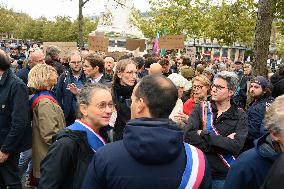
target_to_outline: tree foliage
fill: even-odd
[[[5,7],[0,7],[0,33],[8,33],[13,34],[14,37],[21,39],[32,39],[38,41],[67,41],[65,42],[72,41],[78,41],[78,31],[79,25],[77,20],[72,21],[70,17],[62,16],[57,16],[54,21],[47,20],[45,17],[42,17],[35,19],[32,18],[26,14],[22,13],[17,13],[12,10],[9,10]],[[98,20],[94,21],[84,17],[84,41],[87,41],[88,34],[93,31],[97,28]]]

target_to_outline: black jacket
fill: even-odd
[[[284,77],[283,75],[275,74],[271,77],[271,82],[273,86],[272,95],[275,98],[279,96],[284,94]]]
[[[226,180],[223,189],[259,189],[263,183],[266,176],[270,168],[274,162],[279,156],[280,153],[278,153],[275,151],[273,143],[269,134],[268,134],[258,139],[260,140],[255,141],[255,147],[241,154],[237,159],[230,169]],[[283,170],[283,167],[280,168]],[[277,187],[280,188],[282,187]]]
[[[81,131],[74,131],[67,129],[59,132],[54,138],[55,141],[50,148],[45,158],[41,162],[41,176],[38,189],[79,189],[86,173],[87,168],[93,156],[94,152],[89,146],[87,139],[86,133]]]
[[[283,170],[284,164],[284,155],[281,155],[274,163],[270,169],[267,175],[263,185],[261,189],[279,189],[280,186],[284,186],[284,168]]]
[[[195,107],[189,118],[185,131],[185,141],[197,147],[203,151],[207,157],[211,168],[212,176],[215,179],[225,179],[228,171],[228,167],[223,163],[218,154],[224,155],[228,154],[233,155],[237,155],[243,147],[245,140],[247,136],[247,118],[246,113],[238,109],[233,103],[230,109],[225,112],[217,119],[217,109],[214,103],[212,103],[213,107],[212,106],[214,118],[213,124],[220,134],[219,136],[205,131],[198,135],[197,131],[202,129],[202,114],[201,105],[199,104]],[[227,136],[233,133],[236,133],[235,138],[230,140]]]
[[[126,123],[130,120],[131,117],[130,106],[129,102],[131,97],[134,86],[133,87],[127,86],[122,86],[119,84],[115,84],[112,89],[112,95],[114,104],[115,102],[115,106],[117,113],[117,118],[115,122],[114,129],[114,141],[120,140],[123,138],[123,134],[125,127]]]
[[[132,189],[136,188],[143,189],[149,189],[153,188],[158,189],[171,189],[179,187],[186,163],[186,157],[183,142],[183,132],[175,123],[168,119],[161,119],[142,118],[138,119],[134,119],[129,121],[125,129],[123,140],[108,144],[98,150],[88,170],[82,189],[100,188],[109,189]],[[211,188],[211,181],[210,172],[206,165],[202,183],[199,188]]]
[[[16,76],[9,69],[4,72],[0,81],[0,141],[1,151],[6,153],[10,153],[20,152],[25,150],[31,147],[31,129],[29,115],[29,103],[28,90],[25,84]]]

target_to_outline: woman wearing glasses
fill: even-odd
[[[41,163],[41,177],[38,188],[51,189],[75,189],[80,188],[88,166],[94,154],[97,150],[108,142],[107,135],[104,131],[104,127],[107,126],[111,117],[114,107],[110,90],[106,86],[99,84],[86,84],[81,90],[78,96],[78,119],[71,125],[59,133],[54,137],[55,141],[50,148],[48,153]]]
[[[136,83],[137,75],[137,66],[133,60],[129,59],[123,59],[117,63],[115,73],[113,77],[113,81],[112,92],[116,110],[117,112],[117,118],[114,125],[114,141],[122,139],[124,129],[126,124],[130,119],[131,115],[130,110],[130,105],[129,103],[131,98],[132,92]]]
[[[185,141],[201,149],[206,155],[211,168],[211,174],[213,179],[212,186],[213,189],[220,189],[222,188],[229,169],[231,165],[235,160],[235,158],[243,147],[247,134],[247,117],[245,112],[237,108],[237,106],[231,102],[231,98],[233,95],[238,82],[238,76],[232,72],[223,71],[217,74],[211,87],[211,94],[212,100],[203,102],[195,106],[188,120],[185,130]]]

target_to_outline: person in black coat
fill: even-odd
[[[211,189],[211,181],[210,172],[206,163],[206,158],[200,150],[188,144],[183,143],[183,132],[180,127],[168,118],[177,101],[178,95],[177,88],[169,79],[159,75],[154,76],[144,76],[139,84],[134,88],[132,96],[131,113],[131,120],[127,123],[122,140],[109,144],[100,149],[95,155],[89,167],[82,189],[102,188],[107,189],[134,189],[132,188],[159,189],[185,188],[186,184],[188,188],[190,188]],[[188,152],[186,147],[190,147],[192,151]],[[193,176],[188,180],[186,175]],[[157,94],[164,94],[158,97]]]
[[[126,124],[130,119],[130,108],[129,104],[131,95],[134,87],[136,83],[137,73],[137,67],[134,61],[130,59],[123,59],[118,62],[116,67],[116,71],[115,71],[112,89],[112,94],[115,105],[117,116],[114,126],[114,141],[121,140],[123,136],[124,129]]]
[[[272,96],[275,98],[279,96],[284,94],[284,65],[281,65],[279,68],[279,69],[278,73],[276,73],[270,78],[272,79],[270,79],[273,86]]]
[[[0,144],[1,148],[0,153],[0,188],[9,188],[18,189],[22,188],[19,176],[18,164],[19,156],[20,152],[24,151],[31,147],[31,131],[29,115],[29,107],[28,90],[26,86],[19,78],[14,75],[10,69],[10,62],[7,56],[4,51],[0,50]]]
[[[267,177],[269,170],[275,161],[284,151],[284,136],[283,132],[284,128],[283,126],[284,114],[284,96],[277,97],[275,100],[267,110],[265,117],[264,124],[269,132],[255,142],[255,147],[241,154],[233,164],[228,174],[224,187],[224,189],[238,189],[243,188],[254,189],[258,189],[263,185],[266,176],[268,180],[272,178]],[[278,185],[278,188],[281,188],[281,185]]]
[[[224,71],[217,74],[212,85],[211,89],[212,100],[210,101],[203,102],[195,107],[188,120],[185,130],[185,141],[201,149],[206,155],[210,164],[212,177],[213,179],[212,188],[222,188],[230,166],[233,161],[243,147],[247,134],[247,117],[245,112],[237,108],[237,107],[234,103],[230,102],[230,98],[233,96],[238,80],[237,75],[231,72]]]
[[[41,177],[39,183],[38,189],[80,189],[89,164],[95,152],[109,141],[108,140],[106,132],[108,128],[106,128],[110,119],[114,106],[111,94],[108,88],[100,84],[87,84],[82,89],[78,97],[79,111],[78,118],[74,123],[58,133],[54,138],[54,142],[50,148],[46,156],[41,163]]]

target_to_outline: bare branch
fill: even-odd
[[[83,7],[89,0],[86,0],[82,2],[81,6]]]

